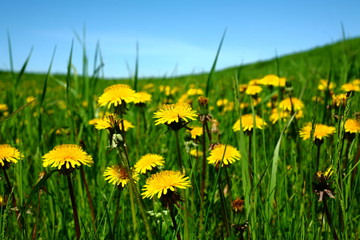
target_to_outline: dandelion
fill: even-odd
[[[107,167],[104,173],[105,180],[109,182],[109,183],[117,186],[121,185],[121,187],[125,187],[126,184],[129,183],[130,179],[130,175],[129,174],[125,168],[118,165],[114,165],[116,166]],[[138,180],[138,176],[136,175],[134,175],[132,176],[135,181]]]
[[[239,92],[243,93],[244,92],[245,92],[248,86],[247,84],[240,84],[239,87]]]
[[[360,121],[356,119],[347,119],[347,121],[346,121],[344,126],[345,130],[345,132],[350,133],[360,133]]]
[[[117,119],[116,115],[112,114],[108,114],[102,118],[98,119],[94,121],[93,119],[93,123],[94,123],[96,129],[100,130],[107,129],[112,129],[116,127],[119,127],[120,130],[122,130],[122,125],[120,120],[118,119]],[[134,128],[134,126],[132,123],[125,119],[123,119],[124,129],[125,132],[129,130],[130,128]]]
[[[230,145],[218,144],[220,145],[215,146],[213,150],[211,150],[210,155],[207,159],[210,164],[213,164],[217,166],[221,163],[221,165],[228,165],[233,163],[241,158],[241,154],[240,153],[237,149]]]
[[[7,168],[9,167],[11,163],[17,163],[18,159],[19,161],[22,156],[21,153],[17,149],[13,147],[8,144],[4,144],[0,145],[0,163],[2,168]]]
[[[256,128],[263,129],[267,124],[262,118],[257,115],[255,115],[255,122],[254,120],[254,116],[251,114],[246,114],[241,116],[241,123],[242,125],[243,131],[251,132],[255,125]],[[240,119],[238,120],[237,120],[233,126],[233,131],[240,131]]]
[[[135,93],[135,95],[136,100],[135,98],[134,102],[136,104],[145,104],[150,102],[152,97],[152,95],[146,92],[139,92]]]
[[[198,95],[202,95],[204,94],[203,90],[199,88],[199,89],[194,88],[190,88],[187,92],[187,95],[191,96]]]
[[[274,74],[269,74],[262,78],[259,82],[259,84],[270,86],[279,87],[285,87],[286,82],[286,78],[281,78]]]
[[[323,91],[331,90],[335,88],[336,86],[337,85],[331,82],[330,81],[330,85],[328,80],[321,79],[319,84],[318,86],[318,90]]]
[[[166,170],[168,171],[163,171],[152,175],[148,178],[145,185],[142,190],[143,192],[142,194],[143,198],[153,198],[156,194],[159,199],[162,195],[166,195],[169,191],[173,192],[176,191],[176,188],[182,189],[186,189],[186,188],[191,186],[190,182],[189,177],[187,177],[183,174],[177,171],[176,171]]]
[[[341,86],[341,90],[345,92],[356,92],[360,91],[360,86],[356,84],[352,83],[348,83],[344,84]]]
[[[142,156],[139,161],[135,164],[135,172],[144,174],[147,170],[151,170],[155,167],[159,166],[163,166],[165,164],[164,157],[160,156],[162,155],[154,154],[147,154],[143,156]]]
[[[330,126],[322,124],[315,124],[314,129],[315,127],[313,135],[314,140],[318,139],[319,140],[323,140],[323,138],[327,137],[334,134],[336,130],[335,127]],[[310,135],[311,133],[312,127],[311,123],[308,123],[307,125],[303,127],[300,131],[300,137],[304,140],[310,139]]]
[[[196,112],[193,110],[189,104],[183,104],[179,103],[177,104],[167,104],[160,107],[159,107],[158,111],[154,113],[154,118],[156,118],[155,125],[164,124],[170,127],[174,130],[178,130],[183,127],[185,126],[185,124],[192,120],[196,120],[197,116]]]
[[[253,79],[248,82],[248,86],[255,85],[256,85],[260,84],[261,80],[262,79]]]
[[[245,202],[246,201],[242,199],[238,197],[238,198],[235,199],[232,203],[232,207],[233,211],[237,212],[235,213],[239,212],[242,212],[244,208]]]
[[[0,111],[1,111],[3,112],[8,111],[8,106],[5,104],[0,104]]]
[[[335,107],[345,106],[347,101],[347,94],[342,93],[337,95],[332,95],[332,105]]]
[[[289,98],[287,98],[283,100],[279,103],[279,108],[282,110],[284,110],[292,112],[293,110],[295,111],[302,110],[304,108],[304,104],[300,99],[293,97]]]
[[[191,135],[191,138],[194,139],[198,138],[199,137],[203,134],[203,128],[201,127],[194,127],[190,130],[189,131]]]
[[[261,92],[262,90],[262,88],[260,86],[256,85],[251,85],[249,86],[248,86],[245,92],[246,94],[251,96],[255,96]]]
[[[72,170],[79,166],[84,165],[90,166],[93,162],[92,157],[85,152],[80,146],[72,144],[65,144],[56,146],[49,152],[43,156],[43,166],[46,167],[51,165],[51,167],[56,167],[60,169]]]
[[[286,119],[290,117],[291,116],[290,112],[281,110],[276,108],[275,108],[271,110],[270,121],[274,124],[280,119]],[[303,118],[303,111],[301,110],[296,113],[295,118],[298,119]]]
[[[100,106],[104,106],[108,105],[108,109],[109,107],[110,109],[111,105],[118,106],[125,104],[123,103],[128,103],[133,102],[137,100],[137,96],[134,90],[130,88],[131,87],[125,84],[116,84],[106,88],[101,96],[99,97],[98,102]]]
[[[189,153],[191,154],[189,155],[196,157],[196,158],[199,157],[203,156],[203,153],[197,149],[191,149]]]

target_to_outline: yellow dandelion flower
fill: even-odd
[[[120,121],[121,120],[117,118],[115,114],[106,114],[103,118],[95,119],[91,120],[94,124],[96,129],[101,130],[106,129],[113,128],[116,127],[112,125],[117,124],[118,124],[120,130],[122,130],[122,125]],[[124,130],[125,132],[129,130],[130,128],[134,128],[134,126],[132,123],[125,119],[123,119],[124,126]]]
[[[182,104],[189,104],[193,101],[190,99],[189,99],[187,94],[185,93],[186,94],[182,94],[179,99],[177,103]]]
[[[360,133],[360,121],[356,119],[347,119],[347,121],[345,123],[345,132],[354,133]]]
[[[242,157],[239,151],[234,147],[230,145],[218,144],[220,145],[215,146],[213,150],[211,150],[210,155],[207,159],[210,164],[212,164],[217,165],[221,163],[221,166],[231,164]]]
[[[251,131],[254,127],[254,118],[252,114],[246,114],[241,116],[241,122],[243,130],[244,131]],[[255,115],[255,127],[261,129],[263,129],[267,124],[262,118],[257,115]],[[238,119],[233,126],[233,131],[240,131],[240,119]]]
[[[259,94],[262,90],[262,88],[260,86],[256,85],[251,85],[249,86],[248,86],[245,92],[247,95],[251,95],[251,96]]]
[[[147,103],[151,101],[152,95],[146,92],[138,92],[136,93],[135,94],[136,100],[134,100],[134,103],[137,104],[143,104]]]
[[[360,91],[360,86],[353,83],[345,83],[347,84],[343,84],[341,87],[341,90],[347,92],[356,91],[356,92]]]
[[[203,132],[203,128],[201,127],[194,127],[190,130],[189,130],[192,139],[196,139],[197,137],[201,136]]]
[[[197,116],[196,112],[193,110],[189,104],[183,104],[179,103],[177,104],[167,104],[160,107],[159,107],[158,111],[154,113],[154,118],[156,118],[155,125],[164,124],[171,125],[169,124],[175,123],[188,122],[191,120],[196,120]]]
[[[113,165],[115,166],[107,167],[106,169],[103,176],[104,176],[106,181],[107,181],[111,184],[118,186],[121,185],[121,187],[125,187],[125,186],[130,180],[130,176],[126,169],[125,168],[118,165]],[[137,174],[135,174],[132,176],[135,182],[139,180],[139,178]]]
[[[321,140],[325,137],[327,137],[334,134],[336,130],[335,127],[330,126],[322,124],[315,124],[314,129],[315,127],[313,135],[315,141],[315,139]],[[304,140],[310,139],[310,138],[312,127],[311,123],[308,123],[307,125],[303,127],[300,131],[300,137]]]
[[[16,163],[22,156],[20,152],[15,148],[13,147],[8,144],[4,144],[0,145],[0,163],[3,168],[5,165],[6,164],[10,164],[11,162]]]
[[[143,174],[146,173],[147,170],[152,170],[154,167],[158,166],[162,166],[165,164],[164,157],[160,156],[162,155],[154,154],[145,154],[147,155],[142,156],[139,161],[135,164],[135,172]]]
[[[101,106],[109,105],[108,106],[109,109],[113,104],[116,108],[116,106],[121,105],[124,103],[128,103],[136,101],[137,99],[136,95],[134,90],[130,88],[131,87],[125,84],[116,84],[111,86],[110,86],[105,89],[103,94],[99,97],[98,102]]]
[[[256,85],[260,84],[261,80],[262,79],[253,79],[248,82],[248,86],[255,85]]]
[[[339,105],[345,106],[347,101],[347,94],[343,93],[335,95],[332,95],[332,104],[337,107],[341,106]]]
[[[262,78],[259,82],[259,84],[269,86],[281,87],[285,87],[286,82],[286,78],[281,78],[274,74],[269,74]]]
[[[360,86],[360,79],[356,79],[352,81],[352,84]]]
[[[195,157],[200,157],[204,154],[202,152],[197,149],[191,149],[190,151],[190,155],[194,156]]]
[[[147,90],[150,89],[154,88],[156,86],[152,83],[147,83],[149,84],[145,84],[143,87],[143,89]]]
[[[1,111],[3,112],[8,111],[8,106],[5,104],[0,104],[0,111]]]
[[[188,95],[190,96],[199,95],[203,95],[204,93],[202,89],[198,88],[199,89],[194,88],[190,88],[187,92]]]
[[[36,98],[32,96],[30,96],[26,98],[26,103],[29,103],[35,100]]]
[[[176,188],[183,189],[185,189],[191,185],[189,178],[185,176],[185,175],[178,171],[174,171],[168,170],[169,171],[164,171],[151,175],[147,180],[145,185],[142,190],[143,192],[141,195],[145,198],[153,198],[154,194],[155,196],[156,194],[159,199],[161,195],[165,195],[170,191],[176,191]]]
[[[279,103],[279,108],[282,110],[286,110],[291,112],[293,107],[294,111],[302,110],[304,108],[304,104],[300,99],[293,97],[291,98],[287,98],[283,100]]]
[[[330,83],[328,86],[328,81],[323,79],[321,79],[319,84],[318,86],[318,90],[325,91],[329,89],[330,90],[334,89],[336,86],[337,85],[331,82]]]
[[[64,145],[60,145],[56,146],[50,151],[42,157],[43,159],[43,166],[46,167],[51,165],[51,167],[56,167],[59,169],[63,168],[61,167],[66,167],[66,169],[72,169],[78,166],[85,165],[90,166],[88,165],[93,164],[93,162],[92,157],[85,152],[80,146],[72,144],[62,144]]]
[[[280,109],[274,108],[276,109],[272,109],[270,117],[270,121],[274,124],[280,119],[286,119],[290,117],[291,115],[289,111],[284,111]],[[296,113],[295,118],[298,119],[303,118],[303,112],[304,111],[300,110]]]
[[[95,118],[88,121],[89,126],[90,125],[96,125],[99,120],[102,120],[99,118]]]
[[[216,104],[218,107],[225,106],[229,101],[226,99],[220,99],[218,100],[217,100]]]

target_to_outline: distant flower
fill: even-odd
[[[263,89],[259,86],[255,85],[251,85],[249,86],[248,86],[245,92],[248,96],[249,95],[253,96],[259,94],[262,90]]]
[[[259,82],[259,84],[270,86],[279,87],[285,87],[286,82],[286,78],[281,78],[276,75],[272,74],[269,74],[262,78]]]
[[[318,201],[320,202],[324,200],[324,197],[329,197],[334,199],[335,198],[333,190],[331,187],[331,184],[330,179],[333,173],[333,169],[332,166],[329,166],[325,172],[321,171],[317,171],[315,175],[315,180],[317,180],[313,183],[313,187],[315,192],[319,197]]]
[[[9,166],[11,162],[16,163],[22,156],[20,152],[15,148],[7,144],[4,144],[0,145],[0,161],[1,167],[3,167],[7,168],[7,166]]]
[[[130,180],[130,176],[126,169],[125,168],[118,165],[113,165],[115,166],[107,167],[104,173],[105,180],[112,184],[117,186],[121,185],[121,187],[125,187],[125,186]],[[133,177],[134,181],[136,181],[138,180],[138,176],[136,175],[131,176]]]
[[[247,84],[243,84],[239,85],[239,92],[243,93],[244,92],[245,92],[248,86]]]
[[[155,125],[164,124],[168,125],[170,127],[174,130],[177,130],[185,126],[185,124],[192,120],[196,120],[197,116],[196,112],[193,110],[189,104],[183,104],[177,103],[179,104],[167,104],[160,107],[159,108],[154,114],[154,118],[156,118]]]
[[[145,104],[151,101],[152,95],[146,92],[139,92],[135,93],[135,95],[136,100],[135,98],[134,102],[136,104]]]
[[[332,105],[336,107],[343,106],[345,106],[347,101],[347,95],[343,93],[340,93],[342,94],[332,95]]]
[[[147,155],[143,155],[140,159],[135,165],[135,172],[143,174],[146,173],[147,170],[151,170],[155,167],[159,166],[163,166],[165,164],[164,157],[160,156],[162,155],[154,154],[145,154]]]
[[[124,103],[128,103],[133,102],[137,100],[136,96],[135,91],[125,84],[117,84],[110,86],[105,89],[103,94],[99,97],[98,102],[100,106],[104,106],[108,105],[109,109],[113,104],[116,108],[116,106],[124,104]]]
[[[218,106],[220,110],[221,111],[225,112],[233,110],[234,104],[234,102],[230,101],[227,99],[219,99],[216,103],[217,107]]]
[[[54,149],[50,151],[42,157],[43,159],[43,166],[46,167],[51,165],[51,167],[56,167],[59,169],[63,168],[64,169],[73,169],[79,166],[84,165],[90,166],[93,162],[92,157],[85,152],[80,146],[72,144],[65,144],[59,145],[54,147]]]
[[[36,100],[36,98],[32,96],[30,96],[26,98],[26,103],[28,103],[32,102]]]
[[[107,129],[112,129],[116,127],[119,127],[120,130],[122,130],[122,125],[120,119],[117,118],[115,114],[107,114],[102,118],[101,118],[94,120],[93,118],[92,123],[94,123],[96,129],[100,130]],[[127,120],[125,119],[123,119],[124,129],[125,132],[129,130],[130,128],[134,128],[133,124]]]
[[[275,108],[271,110],[270,121],[274,124],[280,119],[288,119],[291,115],[292,114],[288,111],[285,111]],[[301,110],[297,112],[295,116],[296,119],[299,119],[303,117],[303,111]]]
[[[253,116],[252,114],[246,114],[241,116],[241,122],[242,127],[243,131],[250,131],[254,128],[254,124],[256,128],[263,129],[267,124],[262,118],[257,115]],[[240,123],[240,119],[238,120],[237,120],[233,126],[233,130],[236,131],[240,131],[241,128]],[[254,119],[255,117],[255,122],[254,123]]]
[[[295,111],[302,110],[304,107],[304,103],[300,100],[297,98],[293,97],[291,98],[287,98],[283,100],[279,103],[279,107],[281,110],[292,111],[292,108]]]
[[[167,170],[169,171],[164,171],[151,175],[147,180],[145,185],[142,190],[143,192],[141,195],[145,198],[153,198],[154,194],[155,196],[156,194],[159,199],[162,195],[166,195],[168,192],[172,191],[172,192],[176,191],[176,188],[183,189],[185,189],[191,185],[189,178],[190,177],[187,177],[183,174],[177,171],[173,171]]]
[[[331,90],[335,88],[337,86],[333,83],[331,81],[329,85],[328,83],[330,82],[327,80],[321,79],[319,84],[318,86],[318,90],[323,91]]]
[[[248,82],[248,87],[252,85],[257,85],[261,83],[261,79],[253,79]]]
[[[345,132],[352,133],[360,133],[360,121],[356,119],[347,119],[347,121],[345,123]]]
[[[230,145],[229,145],[220,144],[215,146],[213,150],[211,150],[210,155],[207,159],[210,164],[215,164],[213,165],[217,166],[221,164],[221,166],[231,164],[240,159],[241,155],[239,151],[237,149]]]
[[[315,141],[315,139],[321,140],[325,137],[327,137],[334,134],[336,130],[335,127],[329,126],[322,124],[315,124],[314,129],[315,127],[313,135]],[[300,131],[300,137],[304,140],[310,139],[310,138],[312,127],[311,123],[308,123],[307,125],[303,127]]]
[[[360,86],[360,79],[356,79],[352,81],[352,84]]]
[[[191,149],[190,151],[190,155],[195,157],[199,157],[203,155],[203,153],[197,149]]]
[[[202,89],[198,88],[199,89],[194,88],[190,88],[187,92],[187,95],[191,96],[198,95],[203,95],[204,93]]]
[[[355,91],[356,92],[360,91],[360,86],[352,83],[345,83],[347,84],[343,84],[341,87],[341,90],[347,92],[351,92]]]
[[[194,139],[195,139],[203,134],[203,128],[201,127],[194,127],[190,130],[189,131],[191,135],[191,138]]]
[[[245,200],[241,199],[239,197],[235,199],[232,203],[232,208],[234,212],[242,212],[244,208],[245,202]]]
[[[0,111],[1,111],[3,112],[8,111],[8,106],[5,104],[0,104]]]

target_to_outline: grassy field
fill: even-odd
[[[7,152],[0,147],[1,170],[0,199],[0,239],[253,239],[359,239],[360,229],[360,196],[358,165],[360,156],[359,137],[359,121],[360,37],[267,61],[215,71],[216,58],[208,73],[159,79],[138,79],[135,71],[133,79],[101,79],[102,62],[95,56],[95,73],[88,73],[87,57],[84,51],[84,66],[74,66],[82,70],[82,74],[78,74],[71,62],[74,53],[70,52],[67,75],[52,75],[50,59],[47,74],[26,73],[27,59],[20,71],[0,72],[0,146],[7,144],[19,150],[21,155],[16,163],[9,163]],[[61,144],[76,144],[92,157],[93,163],[66,170],[43,165],[45,154]],[[151,95],[151,102],[138,103],[129,98],[117,106],[100,105],[104,90],[115,84],[126,84],[136,92],[146,92]],[[142,195],[151,183],[147,179],[166,170],[178,171],[189,179],[191,186],[171,184],[176,178],[158,180],[157,188],[161,190],[165,185],[173,186],[159,198],[157,193],[151,198]],[[150,153],[162,156],[164,163],[138,175],[134,173],[136,164],[143,156]],[[105,180],[104,173],[107,168],[116,165],[122,169],[124,186],[116,186]],[[175,114],[175,123],[170,120],[174,112],[162,112],[162,104],[175,104],[192,107],[195,117],[185,109]],[[102,130],[96,123],[107,113],[114,114],[111,123]],[[123,131],[126,119],[134,126]],[[355,119],[355,123],[349,127],[346,123],[350,119]],[[324,124],[327,128],[316,129],[316,124]],[[165,123],[155,124],[158,119],[169,120]],[[226,150],[214,152],[224,145]],[[155,113],[165,113],[157,119]],[[197,134],[189,130],[200,128]],[[214,157],[218,158],[215,164],[210,162]],[[241,124],[235,124],[241,118]]]

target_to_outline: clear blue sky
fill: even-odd
[[[33,51],[28,67],[29,72],[47,72],[54,46],[57,46],[52,73],[61,73],[66,71],[72,41],[74,40],[74,64],[78,72],[82,71],[82,49],[75,36],[75,32],[82,36],[85,26],[86,40],[91,73],[96,44],[100,44],[104,65],[104,77],[127,77],[134,71],[137,41],[139,45],[139,76],[170,76],[209,71],[213,62],[223,31],[227,29],[225,38],[218,62],[217,69],[273,58],[275,54],[282,55],[308,49],[337,41],[342,38],[341,24],[343,25],[347,37],[360,37],[360,1],[356,0],[283,1],[225,1],[193,1],[188,0],[174,1],[169,0],[159,1],[116,1],[44,0],[40,1],[34,0],[3,0],[0,4],[0,70],[8,70],[10,67],[7,38],[9,32],[11,39],[15,71],[20,69],[33,46]]]

